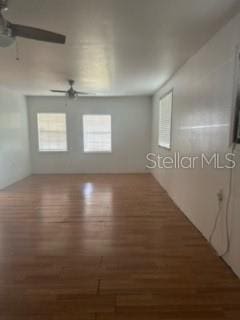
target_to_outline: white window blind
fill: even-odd
[[[84,115],[83,117],[84,147],[84,152],[111,152],[112,147],[111,144],[111,116],[109,115]]]
[[[171,145],[171,133],[172,113],[172,109],[173,93],[171,92],[165,96],[161,99],[160,98],[159,111],[159,133],[158,142],[159,146],[164,147],[170,149]]]
[[[48,152],[61,151],[67,151],[67,147],[66,126],[66,115],[63,113],[38,113],[38,131],[39,147],[39,151],[45,152],[50,151]]]

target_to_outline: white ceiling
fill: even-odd
[[[151,94],[158,88],[191,56],[223,25],[240,10],[240,0],[40,0],[10,0],[9,5],[9,12],[5,15],[11,22],[33,26],[46,29],[67,35],[67,42],[65,46],[23,39],[19,38],[18,42],[20,61],[16,61],[16,51],[15,46],[5,49],[0,47],[0,85],[19,90],[26,94],[49,95],[49,89],[66,89],[66,79],[72,78],[76,80],[76,89],[107,95],[120,95]]]

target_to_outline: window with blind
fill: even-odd
[[[171,148],[171,134],[172,114],[172,113],[173,91],[172,93],[172,91],[166,95],[162,98],[160,99],[159,108],[159,131],[158,142],[159,146],[169,149]]]
[[[67,147],[66,124],[66,114],[62,113],[38,113],[37,117],[38,123],[38,133],[39,147],[39,151],[44,152],[60,152],[67,151]]]
[[[93,152],[112,152],[111,131],[111,115],[83,115],[83,130],[84,148],[84,152],[88,153]]]

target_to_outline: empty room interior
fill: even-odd
[[[240,0],[48,0],[0,0],[0,320],[225,320],[240,320],[240,75]]]

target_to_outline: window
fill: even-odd
[[[66,115],[63,113],[40,113],[37,115],[38,123],[38,131],[39,147],[39,151],[44,152],[50,152],[67,151],[66,125]]]
[[[173,93],[172,91],[166,95],[162,98],[160,99],[159,110],[159,131],[158,142],[159,146],[170,149],[171,145],[171,131],[172,113],[172,109]]]
[[[111,116],[109,115],[84,115],[83,118],[83,127],[84,137],[83,135],[84,143],[84,152],[111,152],[112,149],[111,144]]]

